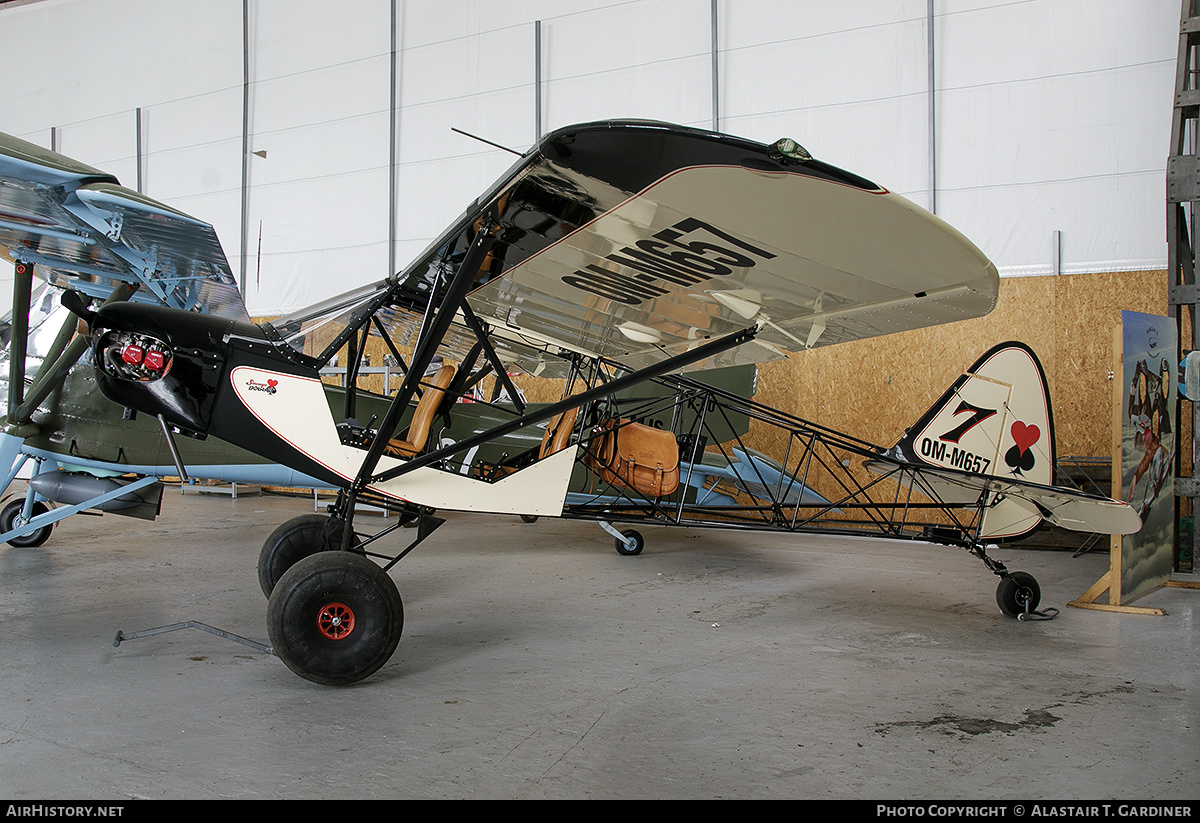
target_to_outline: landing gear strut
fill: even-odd
[[[969,552],[980,559],[988,568],[1000,578],[996,593],[996,601],[1002,613],[1021,621],[1053,619],[1059,611],[1054,608],[1048,608],[1042,611],[1036,611],[1040,601],[1040,588],[1036,580],[1031,574],[1019,571],[1010,573],[1003,563],[988,556],[984,547],[980,543],[967,546]]]

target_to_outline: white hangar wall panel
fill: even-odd
[[[45,0],[0,9],[0,129],[48,146],[53,128],[59,149],[137,184],[137,110],[141,110],[143,190],[214,224],[235,272],[246,266],[248,306],[257,315],[276,314],[378,278],[387,273],[390,231],[398,267],[417,255],[515,159],[509,154],[451,131],[452,126],[522,151],[542,132],[573,122],[611,117],[645,117],[707,127],[713,122],[712,7],[709,0],[510,0],[506,2],[396,0],[396,97],[391,99],[392,0],[354,0],[334,8],[321,0],[250,0],[250,143],[249,174],[244,230],[242,208],[242,0]],[[721,129],[763,141],[793,136],[821,159],[844,166],[927,207],[933,176],[938,213],[976,242],[1006,274],[1049,274],[1053,231],[1061,232],[1063,272],[1165,268],[1165,174],[1179,9],[1178,0],[934,0],[935,131],[930,135],[926,0],[881,0],[852,4],[771,0],[717,0],[717,113]],[[392,105],[396,110],[396,166],[389,172]],[[395,225],[388,224],[392,181],[397,191]]]
[[[1176,0],[1057,0],[1051,3],[1011,4],[973,0],[945,0],[936,19],[938,213],[977,242],[1005,274],[1050,274],[1052,231],[1061,231],[1063,272],[1118,271],[1166,268],[1165,163],[1169,142],[1180,6]]]
[[[822,3],[782,4],[762,0],[724,4],[721,16],[720,63],[721,129],[768,143],[784,136],[795,138],[818,158],[861,174],[922,206],[928,207],[928,97],[925,0],[900,0],[867,4]]]
[[[390,3],[385,0],[360,0],[331,9],[330,4],[316,0],[259,0],[250,4],[251,76],[250,117],[250,156],[245,297],[252,313],[275,315],[387,275],[390,87]]]
[[[458,129],[522,152],[535,141],[533,81],[534,75],[534,24],[527,19],[517,22],[480,22],[495,5],[453,2],[444,4],[404,4],[399,22],[396,186],[397,190],[396,257],[398,267],[417,256],[495,180],[517,159],[511,154],[452,130]]]
[[[3,119],[8,123],[66,127],[161,101],[197,98],[241,83],[241,0],[220,0],[203,4],[181,0],[107,0],[101,3],[72,0],[44,0],[0,9],[0,39],[5,47],[0,53],[0,67],[6,80],[0,93],[4,102]]]
[[[652,3],[620,4],[591,4],[598,7],[561,15],[556,13],[543,22],[543,98],[546,131],[577,122],[613,118],[636,118],[666,120],[692,126],[711,127],[711,16],[709,3],[692,0],[664,0]]]

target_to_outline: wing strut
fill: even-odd
[[[458,307],[463,304],[477,274],[495,241],[490,222],[477,233],[457,270],[452,277],[439,307],[417,341],[409,368],[404,380],[379,426],[378,433],[369,448],[355,480],[346,493],[347,513],[352,512],[357,499],[368,483],[390,439],[394,434],[402,414],[414,396],[418,385],[455,317]],[[346,526],[343,534],[342,549],[348,549],[353,538],[352,517],[346,517]],[[430,306],[434,300],[431,294]]]
[[[23,353],[28,337],[29,313],[29,297],[27,292],[22,302],[17,302],[23,287],[19,283],[14,285],[13,324],[12,344],[15,348],[20,341],[21,357],[14,348],[10,376],[10,408],[6,420],[9,425],[27,424],[38,406],[52,391],[58,387],[89,345],[88,339],[81,335],[72,336],[78,319],[72,317],[65,322],[24,395],[11,395],[15,387],[23,387],[25,380],[25,358]],[[114,288],[104,305],[129,300],[138,289],[139,284],[121,282]],[[23,323],[23,331],[18,332],[17,323]]]
[[[21,404],[24,398],[24,387],[26,352],[29,327],[29,305],[31,297],[33,272],[33,265],[24,261],[17,261],[14,270],[10,364],[9,374],[8,415],[10,420],[14,418],[17,407]]]

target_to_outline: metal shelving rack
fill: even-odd
[[[1197,15],[1196,0],[1182,0],[1177,70],[1170,150],[1167,168],[1168,301],[1178,328],[1181,353],[1196,349],[1196,307],[1199,290],[1196,281],[1196,203],[1200,201],[1200,152],[1197,138],[1200,122],[1200,19]],[[1191,523],[1190,531],[1181,528],[1177,534],[1174,561],[1175,571],[1192,570],[1180,568],[1181,545],[1194,547],[1196,543],[1195,503],[1200,496],[1200,477],[1195,474],[1199,455],[1196,434],[1200,427],[1200,403],[1186,403],[1181,398],[1177,416],[1181,436],[1176,438],[1176,503],[1177,523]],[[1183,414],[1190,404],[1192,416],[1190,437],[1184,437]]]

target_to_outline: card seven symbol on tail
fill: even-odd
[[[1027,425],[1020,421],[1015,421],[1010,428],[1010,433],[1015,443],[1005,454],[1005,461],[1014,474],[1020,476],[1032,469],[1036,463],[1036,456],[1031,447],[1038,442],[1041,436],[1041,429],[1036,425]]]

